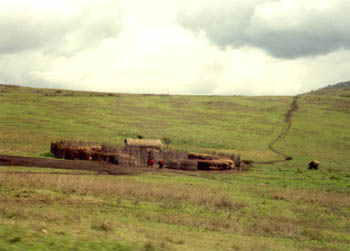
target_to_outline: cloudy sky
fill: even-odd
[[[40,0],[0,0],[0,83],[17,84],[36,87],[135,93],[206,94],[233,95],[292,95],[304,92],[338,82],[350,80],[350,0],[146,0],[62,0],[58,1]]]

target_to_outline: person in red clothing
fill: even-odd
[[[154,161],[152,157],[150,156],[149,155],[147,162],[148,167],[153,168]]]
[[[161,160],[160,160],[156,163],[159,165],[159,169],[162,169],[164,164],[163,165],[163,161]]]

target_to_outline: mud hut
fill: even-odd
[[[180,161],[170,161],[166,163],[166,168],[173,169],[183,170],[192,171],[196,171],[197,169],[197,162],[194,160],[182,160]]]
[[[225,170],[232,169],[235,165],[234,161],[227,157],[223,156],[216,155],[210,154],[202,154],[194,153],[190,152],[189,154],[188,152],[188,159],[193,160],[195,160],[198,164],[198,170]]]
[[[73,159],[88,160],[92,160],[92,156],[94,152],[100,152],[101,150],[101,146],[95,145],[89,145],[88,143],[69,141],[55,141],[57,142],[52,142],[51,145],[50,151],[55,157],[59,158],[70,159],[75,160]]]
[[[124,142],[125,142],[126,147],[139,148],[147,148],[160,150],[162,148],[162,144],[161,140],[155,139],[138,139],[126,138]]]

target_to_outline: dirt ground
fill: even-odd
[[[169,169],[164,168],[164,169],[141,167],[121,166],[103,162],[76,160],[55,159],[45,158],[25,157],[4,155],[0,155],[0,166],[15,166],[28,167],[51,168],[60,169],[77,170],[81,170],[94,171],[98,173],[104,174],[117,175],[133,175],[148,172],[194,172],[192,171],[184,171]],[[215,174],[222,173],[234,173],[238,171],[234,170],[227,170],[225,171],[195,171],[200,172]]]
[[[102,162],[88,161],[75,160],[55,159],[45,158],[25,157],[4,155],[0,155],[0,166],[14,166],[29,167],[50,168],[61,169],[80,170],[95,171],[99,173],[105,173],[113,175],[120,175],[135,174],[143,172],[152,171],[151,169],[143,168],[129,167],[125,167]]]

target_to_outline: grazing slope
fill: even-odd
[[[258,160],[275,159],[279,156],[267,149],[268,144],[279,135],[281,129],[284,125],[283,114],[288,110],[293,97],[245,97],[193,96],[167,96],[110,94],[24,88],[20,87],[2,87],[1,98],[0,152],[6,154],[33,156],[38,156],[49,151],[50,142],[59,139],[79,140],[122,145],[126,137],[136,137],[140,135],[146,138],[160,138],[166,137],[171,139],[170,146],[174,148],[195,151],[232,151],[240,153],[247,159],[253,158]]]
[[[299,96],[297,100],[298,110],[293,112],[289,121],[285,121],[285,116],[293,101],[293,97],[232,97],[131,95],[79,92],[0,86],[0,154],[31,156],[47,155],[51,140],[69,139],[122,144],[125,137],[134,137],[141,135],[147,138],[158,138],[167,137],[171,139],[170,147],[195,151],[220,151],[240,153],[243,159],[251,159],[257,161],[284,160],[283,155],[293,156],[293,160],[272,165],[256,165],[248,171],[240,174],[217,174],[194,172],[148,172],[133,176],[96,175],[94,172],[13,167],[0,167],[0,246],[5,249],[30,250],[54,249],[67,250],[89,250],[94,249],[117,250],[321,250],[346,250],[350,244],[349,230],[350,222],[350,115],[350,89],[346,87],[317,91]],[[314,159],[321,161],[321,169],[317,171],[307,171],[307,163]]]

